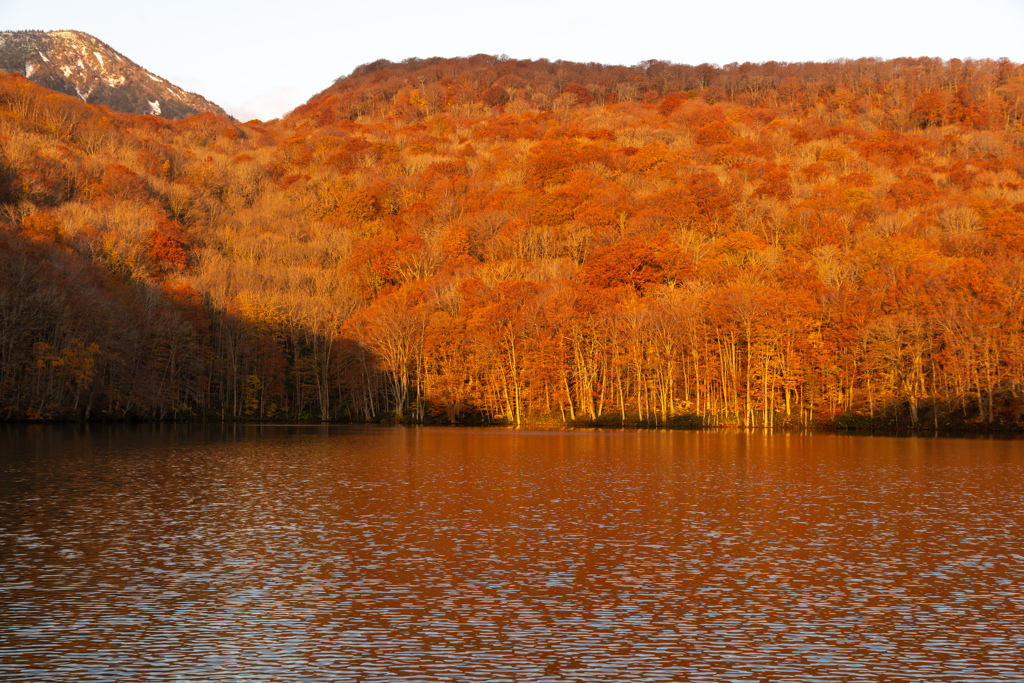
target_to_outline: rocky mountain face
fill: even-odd
[[[23,75],[43,87],[80,98],[83,102],[108,106],[118,112],[161,116],[170,119],[179,119],[202,111],[226,115],[222,108],[198,95],[186,91],[141,67],[93,36],[79,31],[14,31],[0,32],[0,70]]]

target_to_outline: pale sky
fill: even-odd
[[[803,0],[702,2],[631,2],[538,0],[504,3],[458,0],[394,0],[388,3],[303,0],[276,2],[221,0],[180,0],[158,3],[136,0],[0,0],[0,30],[80,30],[91,34],[150,71],[216,103],[241,120],[278,118],[360,65],[382,58],[398,61],[411,57],[455,57],[482,53],[508,56],[631,65],[651,58],[686,64],[777,61],[794,62],[866,57],[1008,58],[1024,63],[1024,0],[919,1],[877,0],[843,3]]]

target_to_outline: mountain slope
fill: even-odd
[[[207,113],[177,121],[115,113],[45,89],[16,74],[0,74],[0,420],[184,418],[643,425],[834,426],[856,428],[1024,430],[1024,91],[1024,66],[1008,62],[923,59],[705,69],[665,63],[623,67],[489,58],[378,63],[361,68],[281,121],[239,123]]]
[[[226,115],[222,108],[198,95],[190,93],[144,69],[91,35],[77,31],[20,31],[16,32],[0,32],[0,70],[23,75],[43,87],[80,98],[85,103],[104,105],[124,113],[157,115],[170,119],[179,119],[202,111]]]

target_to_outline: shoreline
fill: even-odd
[[[423,422],[390,420],[368,421],[273,420],[261,419],[152,419],[128,418],[122,419],[59,420],[7,420],[0,422],[4,426],[32,427],[37,426],[142,426],[146,425],[292,427],[417,427],[467,429],[487,428],[517,430],[541,429],[573,431],[577,430],[626,431],[684,431],[770,433],[787,434],[831,434],[853,436],[923,436],[956,437],[991,436],[1024,437],[1024,425],[1004,422],[988,424],[957,423],[935,426],[904,427],[880,422],[870,425],[862,422],[856,427],[843,426],[834,422],[817,421],[811,425],[749,426],[730,424],[705,425],[691,419],[662,421],[647,423],[634,420],[554,421],[524,421],[518,425],[500,421],[448,422]]]

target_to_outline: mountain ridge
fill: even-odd
[[[144,68],[92,35],[76,30],[48,31],[0,31],[0,70],[22,75],[45,88],[76,97],[89,104],[104,105],[123,113],[160,116],[169,119],[180,119],[196,113],[208,112],[230,117],[224,109],[199,95],[187,91]]]

